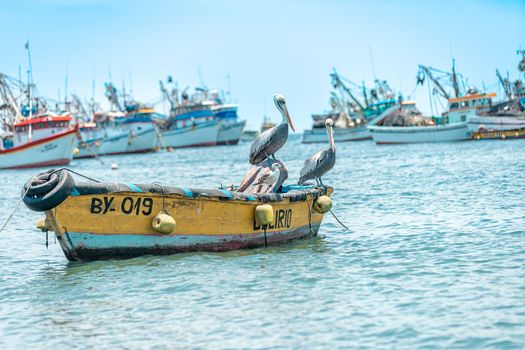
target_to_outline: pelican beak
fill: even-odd
[[[290,126],[293,131],[294,133],[295,131],[295,129],[292,122],[286,106],[285,107],[285,111],[286,117]]]

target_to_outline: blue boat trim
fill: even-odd
[[[75,186],[72,190],[70,195],[73,196],[79,196],[80,194],[76,187]]]
[[[144,191],[139,187],[133,184],[129,183],[127,183],[126,186],[127,186],[134,192],[140,192],[140,193]]]
[[[188,197],[194,198],[193,197],[193,193],[189,188],[185,187],[183,187],[182,190],[183,190],[185,195]]]
[[[220,189],[221,192],[225,194],[228,198],[233,198],[233,196],[230,191],[222,189]]]

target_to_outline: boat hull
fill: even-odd
[[[219,129],[219,124],[214,121],[187,127],[168,130],[161,132],[162,142],[164,147],[179,148],[193,147],[212,146],[217,145],[217,137]]]
[[[477,140],[491,140],[498,139],[502,140],[513,139],[521,139],[525,138],[525,128],[520,128],[522,129],[506,130],[484,131],[477,131],[472,133],[472,139]]]
[[[101,142],[101,145],[99,149],[99,155],[111,155],[122,154],[127,153],[129,135],[128,131],[119,130],[119,131],[111,133],[106,133],[104,137]]]
[[[500,131],[520,129],[525,128],[525,116],[483,116],[477,115],[472,117],[468,121],[469,129],[472,131],[479,131],[480,129],[484,129],[490,131]]]
[[[50,137],[35,141],[16,147],[0,151],[0,169],[19,168],[28,168],[48,166],[63,165],[69,164],[73,158],[74,149],[77,144],[77,139],[76,130],[72,129],[63,133],[54,135]]]
[[[371,137],[370,132],[365,125],[361,127],[343,129],[339,128],[334,128],[334,140],[336,143],[343,142],[358,141],[370,139]],[[309,130],[304,130],[302,142],[305,143],[328,143],[328,136],[325,129],[313,129]]]
[[[461,141],[471,139],[471,132],[469,131],[467,123],[457,123],[448,125],[428,126],[402,127],[378,126],[368,126],[373,139],[377,144],[394,144],[417,143],[425,143],[444,142]]]
[[[217,145],[233,145],[238,144],[247,121],[241,121],[232,123],[228,122],[220,122],[220,125],[217,136]]]
[[[49,228],[54,231],[67,258],[71,260],[86,260],[134,257],[149,254],[160,255],[193,251],[225,251],[237,249],[262,247],[268,244],[276,244],[317,235],[323,216],[312,209],[315,199],[324,194],[330,195],[333,190],[329,187],[314,188],[306,187],[284,194],[251,195],[216,189],[203,190],[161,187],[157,185],[109,184],[79,184],[74,187],[72,194],[56,207],[45,212]],[[161,212],[166,212],[174,218],[176,223],[175,230],[169,234],[162,234],[152,229],[152,220]],[[271,224],[264,226],[257,224],[255,217],[255,208],[264,202],[271,204],[274,217]]]
[[[102,144],[102,140],[100,139],[101,140],[83,141],[79,141],[77,145],[78,153],[73,157],[76,159],[88,158],[92,158],[97,157],[100,152],[100,149]]]
[[[157,145],[157,131],[152,123],[136,123],[134,124],[128,139],[128,144],[126,148],[126,153],[138,153],[149,152],[154,151]]]
[[[68,232],[64,234],[65,241],[61,242],[65,254],[72,252],[71,260],[80,261],[133,258],[145,255],[167,255],[179,253],[202,251],[213,252],[221,252],[242,249],[251,249],[265,246],[264,232],[253,235],[224,235],[220,234],[212,235],[159,235],[155,236],[147,235],[126,234],[114,235],[108,234],[104,235],[88,233]],[[267,244],[272,245],[284,243],[295,240],[308,238],[317,235],[320,224],[312,224],[311,230],[308,225],[290,230],[277,232],[267,232]]]

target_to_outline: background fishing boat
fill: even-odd
[[[76,129],[71,125],[72,117],[68,115],[57,115],[50,112],[45,100],[40,98],[37,90],[32,81],[32,72],[28,71],[28,84],[0,73],[0,97],[3,103],[0,107],[0,113],[3,132],[0,141],[0,168],[19,168],[61,165],[69,164],[72,159],[77,140]]]
[[[387,109],[397,102],[394,98],[395,94],[386,81],[375,80],[375,89],[367,89],[364,84],[360,86],[340,76],[335,70],[330,74],[332,85],[335,91],[331,93],[330,103],[332,110],[322,114],[312,114],[313,124],[312,128],[304,131],[302,143],[320,143],[328,141],[327,135],[324,128],[326,120],[329,118],[335,121],[334,138],[336,142],[342,142],[366,140],[371,138],[371,134],[367,126],[372,122]]]
[[[219,121],[220,125],[217,137],[217,145],[232,145],[237,144],[240,140],[244,129],[246,125],[246,120],[239,120],[237,112],[238,108],[237,104],[221,104],[219,103],[211,108],[215,118]]]
[[[177,84],[169,76],[166,83],[170,85],[171,89],[161,81],[159,83],[163,98],[169,103],[169,118],[160,125],[161,131],[161,136],[166,147],[178,148],[223,145],[233,145],[239,143],[246,121],[239,119],[237,112],[238,108],[236,104],[226,103],[217,90],[208,90],[206,86],[196,88],[194,93],[188,95],[187,88],[180,93]]]
[[[398,109],[391,112],[380,120],[368,127],[375,142],[379,144],[419,143],[434,142],[446,142],[467,140],[471,139],[472,134],[468,124],[469,120],[481,112],[489,109],[491,105],[491,100],[495,97],[495,93],[481,93],[472,87],[468,88],[464,78],[456,72],[454,60],[451,73],[430,67],[420,65],[417,77],[417,85],[422,85],[427,81],[430,92],[430,83],[434,86],[434,94],[447,100],[448,106],[447,110],[439,117],[425,117],[417,109],[414,101],[402,101]],[[433,107],[432,100],[433,96],[429,94],[430,104]]]
[[[518,70],[521,76],[512,83],[508,77],[505,79],[497,69],[496,74],[505,94],[505,100],[493,106],[489,109],[478,113],[469,119],[469,126],[472,131],[500,131],[521,129],[525,128],[525,50],[518,50],[517,53],[522,56],[518,66]]]

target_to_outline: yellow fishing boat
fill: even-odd
[[[45,221],[40,222],[39,228],[54,232],[67,258],[76,261],[115,258],[126,258],[149,254],[167,254],[192,251],[224,251],[243,248],[253,248],[317,235],[324,214],[330,209],[332,188],[327,186],[284,186],[281,193],[248,194],[222,189],[195,189],[165,186],[154,184],[145,185],[92,182],[76,182],[68,170],[48,171],[35,176],[23,186],[23,202],[32,210],[45,212]]]

